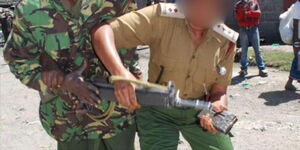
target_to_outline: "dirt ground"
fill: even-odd
[[[230,106],[230,110],[238,115],[239,120],[232,131],[235,137],[232,140],[236,150],[300,150],[300,91],[294,93],[284,91],[283,87],[288,76],[288,72],[280,72],[274,69],[269,69],[270,75],[268,78],[261,78],[257,76],[258,70],[255,68],[250,68],[250,74],[246,80],[236,77],[239,69],[237,64],[234,70],[234,76],[232,86],[229,87]],[[29,89],[24,86],[18,81],[14,77],[9,71],[7,65],[3,62],[2,52],[0,52],[0,143],[0,150],[55,150],[56,146],[55,141],[48,136],[41,127],[38,117],[38,110],[39,98],[37,92]],[[149,51],[141,51],[141,62],[143,70],[147,72],[147,62],[149,55]],[[179,146],[178,150],[189,150],[191,149],[184,139]],[[138,147],[138,140],[136,140],[136,147]],[[300,88],[300,84],[296,85]]]

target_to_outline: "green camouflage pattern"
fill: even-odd
[[[53,92],[41,81],[41,71],[47,67],[51,69],[53,63],[57,65],[60,70],[67,74],[79,68],[85,60],[88,62],[88,68],[84,71],[83,76],[86,81],[95,82],[107,82],[107,78],[109,74],[103,65],[96,56],[92,47],[89,32],[93,26],[104,23],[106,21],[123,14],[136,8],[130,0],[83,0],[79,5],[78,10],[68,11],[61,2],[60,0],[22,0],[16,7],[13,23],[13,33],[5,47],[4,56],[12,72],[21,82],[29,87],[39,91],[42,99],[40,106],[40,119],[43,126],[47,133],[54,138],[59,141],[65,142],[76,139],[95,139],[100,138],[107,139],[121,132],[134,122],[134,115],[126,109],[117,103],[112,103],[103,101],[97,108],[92,108],[80,103],[78,99],[71,93],[63,94],[57,94],[61,92]],[[125,50],[120,53],[128,67],[137,63],[132,59],[135,54],[128,50]],[[54,63],[46,62],[47,66],[42,63],[44,58],[42,54],[52,59]],[[79,109],[86,111],[78,113]]]

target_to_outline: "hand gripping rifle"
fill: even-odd
[[[233,126],[237,121],[237,117],[232,113],[228,111],[224,111],[220,113],[213,112],[215,107],[210,102],[206,102],[202,100],[191,100],[183,99],[179,97],[179,91],[175,89],[175,85],[173,82],[169,82],[167,87],[155,84],[147,83],[147,82],[127,80],[136,84],[142,85],[142,88],[136,88],[136,94],[138,102],[142,107],[145,106],[165,108],[192,108],[201,112],[202,115],[203,112],[209,113],[212,117],[214,127],[222,133],[226,134],[230,131]],[[102,83],[92,83],[99,89],[100,93],[99,96],[109,101],[116,101],[114,93],[114,86],[110,84]],[[126,80],[120,78],[116,80]]]

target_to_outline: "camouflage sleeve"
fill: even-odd
[[[41,80],[41,72],[40,57],[41,49],[38,45],[38,40],[34,38],[33,34],[30,29],[29,24],[30,24],[23,16],[22,12],[17,8],[15,12],[16,16],[13,22],[13,32],[6,45],[4,49],[4,57],[9,66],[11,71],[21,82],[29,87],[37,90],[43,93],[47,94],[47,88]]]
[[[133,49],[119,49],[118,51],[121,58],[125,67],[127,67],[134,76],[135,74],[135,77],[140,78],[142,73],[141,68],[138,61],[139,59],[139,55],[137,53],[136,48],[131,48]]]

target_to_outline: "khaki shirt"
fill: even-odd
[[[194,46],[189,29],[185,19],[181,17],[170,17],[162,15],[162,7],[170,4],[157,4],[135,12],[129,13],[117,19],[110,23],[114,31],[116,44],[117,48],[130,48],[135,47],[138,45],[150,45],[150,52],[149,75],[149,82],[165,84],[169,81],[174,81],[177,88],[181,91],[180,97],[185,98],[199,98],[205,95],[205,91],[209,91],[214,84],[226,86],[231,83],[233,64],[235,54],[234,49],[235,44],[210,28],[199,47]],[[227,71],[226,75],[220,75],[217,68],[218,65],[225,67]]]

